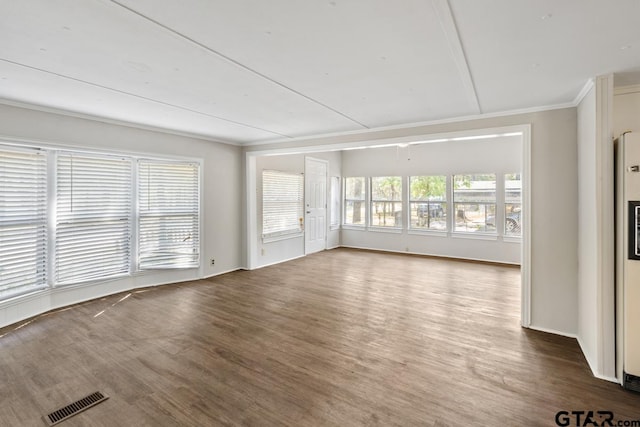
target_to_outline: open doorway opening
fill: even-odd
[[[423,135],[365,142],[262,151],[247,151],[247,268],[252,269],[306,255],[304,237],[284,243],[276,258],[265,259],[263,238],[258,221],[260,200],[259,164],[265,156],[291,160],[297,158],[302,169],[305,157],[310,154],[328,161],[330,171],[325,182],[337,175],[341,181],[340,226],[332,231],[335,241],[327,247],[342,246],[519,264],[521,268],[521,324],[526,327],[531,325],[530,252],[530,125],[433,135]],[[444,185],[437,194],[421,193],[414,188],[417,182],[428,182],[433,177],[443,177]],[[348,182],[360,182],[363,191],[357,197],[348,193]],[[393,194],[386,195],[383,183],[393,183]],[[354,197],[358,199],[359,212],[353,213]],[[325,194],[327,206],[334,205]],[[509,164],[503,161],[508,155],[512,157]]]

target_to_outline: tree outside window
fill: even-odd
[[[421,230],[447,231],[447,217],[446,176],[412,176],[410,180],[410,228]]]
[[[385,176],[381,177],[371,177],[371,225],[375,227],[387,227],[402,228],[402,178],[399,176]]]

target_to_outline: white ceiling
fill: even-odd
[[[29,104],[241,144],[415,123],[572,103],[590,77],[617,72],[625,84],[635,83],[640,75],[640,0],[271,0],[19,0],[0,0],[0,102]]]

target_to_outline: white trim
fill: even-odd
[[[69,143],[65,141],[60,142],[28,138],[22,138],[0,134],[0,145],[4,145],[21,148],[42,149],[65,151],[71,151],[84,154],[123,157],[123,156],[134,157],[143,157],[150,160],[183,161],[200,162],[203,158],[197,157],[184,156],[175,154],[163,154],[123,149],[116,149],[97,147],[92,147],[88,148],[84,145]]]
[[[360,225],[362,226],[357,225],[343,224],[341,227],[342,230],[362,231],[367,231],[367,229],[365,225]]]
[[[231,273],[237,271],[244,270],[243,268],[237,267],[239,268],[234,268],[219,272],[217,272],[213,274],[201,277],[200,279],[194,279],[197,280],[204,280],[209,279],[213,277],[225,274]]]
[[[383,249],[363,246],[341,245],[338,247],[346,248],[370,251],[382,253],[388,253],[412,255],[446,259],[450,260],[469,261],[496,264],[514,266],[520,266],[520,264],[511,262],[477,258],[454,256],[450,256],[439,254],[435,254],[424,252],[403,251],[399,250]]]
[[[562,336],[569,338],[576,339],[577,341],[577,335],[572,333],[569,333],[548,328],[535,326],[536,325],[529,325],[527,328],[535,331],[547,333]]]
[[[246,198],[245,203],[246,209],[245,213],[246,217],[246,237],[247,241],[246,248],[246,266],[247,270],[251,270],[257,267],[258,236],[257,215],[257,161],[257,157],[248,152],[245,155],[245,178]]]
[[[633,85],[618,87],[614,88],[614,96],[620,95],[631,94],[640,92],[640,84],[635,84],[637,85]]]
[[[387,227],[373,226],[369,226],[367,230],[367,231],[374,232],[384,233],[395,234],[402,234],[403,230],[401,227]]]
[[[59,115],[115,125],[148,131],[156,132],[219,143],[228,145],[239,146],[243,145],[242,143],[222,140],[212,136],[160,127],[159,126],[149,125],[104,117],[85,113],[76,112],[56,107],[52,107],[29,103],[22,101],[12,100],[5,98],[0,98],[0,105],[4,105]]]
[[[522,178],[521,187],[522,185],[521,226],[521,325],[528,328],[531,324],[531,307],[532,301],[531,278],[531,255],[532,251],[531,246],[531,193],[531,153],[532,149],[531,138],[531,124],[522,126]]]
[[[276,232],[277,234],[272,235],[268,234],[262,236],[262,243],[270,243],[302,237],[305,233],[302,231],[293,231],[291,232]]]
[[[440,231],[436,230],[430,230],[428,229],[422,230],[414,228],[409,228],[407,231],[407,235],[413,235],[428,236],[445,238],[450,237],[450,233],[444,230]]]
[[[141,285],[118,283],[128,279],[124,277],[119,280],[109,280],[102,282],[103,286],[84,286],[62,287],[45,289],[0,302],[0,311],[4,311],[7,315],[0,323],[1,328],[60,309],[70,308],[74,305],[99,299],[124,292],[193,281],[200,278],[188,278],[165,281],[159,281]],[[84,296],[82,290],[90,287],[94,290],[89,297]],[[65,302],[56,305],[52,299],[59,295]],[[103,285],[112,282],[111,288]],[[20,305],[24,305],[25,309],[20,311]],[[62,298],[65,294],[71,297]],[[13,310],[7,310],[10,306]],[[39,307],[33,309],[34,305]],[[16,317],[10,318],[12,314]]]
[[[582,342],[579,335],[576,339],[581,350],[583,354],[588,366],[591,371],[593,376],[599,379],[605,380],[613,383],[622,384],[621,379],[600,374],[597,369],[595,369],[590,359],[586,356],[585,347]]]
[[[498,240],[498,235],[496,234],[475,233],[471,232],[467,233],[458,231],[456,232],[452,232],[451,235],[452,238],[463,239],[477,240],[496,241]]]
[[[262,268],[271,266],[290,261],[301,258],[303,258],[308,255],[304,254],[301,254],[303,255],[299,255],[292,257],[264,264],[257,265],[250,269],[251,270],[261,269]],[[311,255],[313,254],[308,254]]]
[[[504,127],[476,128],[466,130],[441,132],[437,133],[422,133],[398,137],[376,138],[363,139],[349,142],[331,143],[319,145],[312,145],[283,148],[276,147],[259,150],[248,150],[244,152],[256,156],[269,156],[287,154],[302,154],[318,152],[325,152],[373,148],[381,148],[391,146],[420,144],[453,141],[482,139],[492,137],[506,137],[515,136],[523,134],[525,125],[509,125]]]
[[[615,351],[615,277],[614,186],[614,151],[612,125],[613,121],[613,74],[597,77],[596,86],[596,189],[597,217],[597,267],[598,271],[597,284],[597,305],[596,309],[597,329],[596,351],[597,357],[596,375],[605,376],[615,376],[616,370],[615,362],[616,358]]]

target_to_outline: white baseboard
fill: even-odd
[[[476,258],[443,255],[441,254],[435,254],[423,252],[419,252],[405,251],[386,249],[374,248],[361,246],[341,245],[338,247],[380,252],[394,253],[399,254],[414,255],[446,259],[467,261],[487,263],[516,266],[520,266],[520,263],[514,263],[510,262]]]
[[[585,347],[580,337],[576,337],[577,341],[583,354],[592,373],[594,377],[611,382],[615,383],[620,384],[622,383],[621,379],[600,374],[596,368],[595,369],[594,364],[587,355],[588,354],[585,350]]]
[[[578,338],[576,334],[570,333],[565,332],[543,327],[539,327],[534,325],[529,325],[528,328],[534,330],[566,337],[576,339]]]

